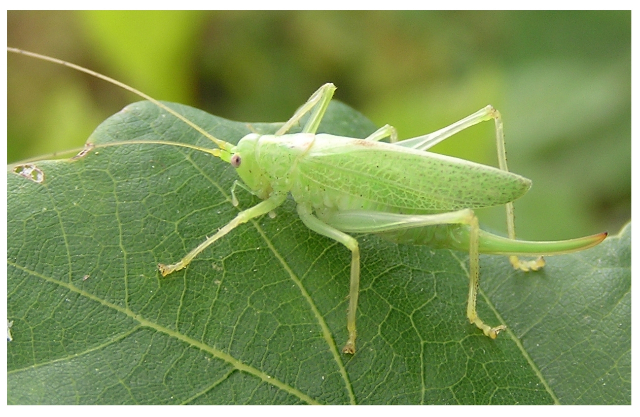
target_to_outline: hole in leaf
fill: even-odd
[[[44,173],[41,169],[36,166],[32,164],[27,164],[21,165],[15,167],[13,171],[17,174],[23,177],[33,181],[37,183],[42,183],[45,177]]]

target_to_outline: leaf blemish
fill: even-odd
[[[85,143],[84,149],[79,152],[78,154],[71,158],[71,160],[77,160],[82,158],[88,154],[94,147],[94,144],[90,142],[86,142],[88,143]]]
[[[23,165],[19,165],[14,168],[13,172],[23,177],[33,181],[37,183],[43,183],[45,176],[43,171],[35,165],[31,164],[25,164]]]

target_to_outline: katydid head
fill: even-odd
[[[233,151],[229,161],[236,170],[241,179],[253,192],[257,196],[266,200],[272,191],[271,183],[267,175],[257,162],[256,157],[256,148],[261,135],[256,133],[252,133],[243,137]]]

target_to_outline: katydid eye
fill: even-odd
[[[241,163],[241,159],[240,155],[236,154],[234,154],[231,158],[230,162],[231,164],[234,168],[238,168],[239,167]]]

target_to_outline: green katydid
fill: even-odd
[[[8,47],[9,52],[16,52],[70,67],[108,81],[147,99],[211,140],[217,149],[200,149],[232,164],[243,183],[236,181],[231,190],[233,204],[238,205],[234,189],[239,185],[264,201],[244,211],[173,265],[159,264],[158,268],[163,276],[185,268],[199,253],[243,223],[273,211],[291,194],[296,203],[299,217],[308,228],[346,246],[352,253],[347,321],[348,337],[343,353],[355,354],[357,306],[360,276],[360,257],[358,241],[347,233],[365,233],[378,234],[397,243],[407,243],[469,251],[469,290],[467,304],[467,318],[487,336],[494,339],[506,326],[488,326],[476,314],[476,298],[479,282],[479,253],[508,255],[513,266],[524,271],[536,270],[545,265],[542,255],[564,254],[593,247],[607,237],[605,233],[565,241],[531,242],[515,240],[513,202],[529,189],[532,181],[508,171],[501,115],[490,105],[453,124],[430,134],[400,141],[394,128],[387,124],[363,140],[316,133],[336,88],[330,82],[319,88],[274,135],[248,134],[235,145],[214,137],[175,111],[138,90],[90,70],[56,59]],[[497,168],[428,152],[432,146],[473,125],[494,120],[499,164]],[[508,237],[502,237],[480,230],[473,208],[506,205]],[[300,133],[287,133],[309,115]],[[531,261],[519,260],[520,255],[541,256]],[[380,142],[388,137],[391,143]]]

